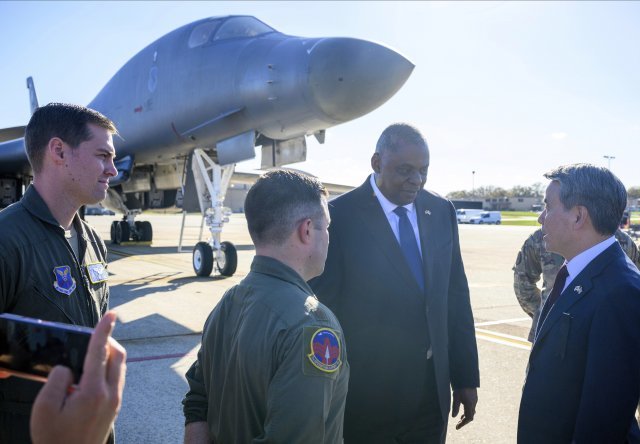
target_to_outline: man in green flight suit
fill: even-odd
[[[342,329],[333,313],[317,300],[306,281],[322,273],[327,253],[329,216],[327,205],[327,191],[318,180],[299,173],[280,170],[264,174],[250,190],[246,198],[245,209],[249,232],[257,250],[250,272],[242,282],[227,291],[206,322],[197,359],[186,374],[189,390],[183,401],[185,418],[185,443],[215,442],[223,444],[232,442],[335,443],[342,441],[343,420],[349,368]]]
[[[26,150],[33,173],[33,181],[21,200],[0,212],[0,313],[11,313],[51,321],[94,327],[107,310],[109,299],[106,247],[96,231],[76,214],[81,206],[98,203],[106,197],[110,178],[118,174],[114,164],[115,151],[112,137],[117,130],[110,120],[96,111],[76,105],[52,103],[35,110],[25,131]],[[0,442],[19,444],[30,442],[29,421],[32,403],[43,384],[13,377],[0,380]]]

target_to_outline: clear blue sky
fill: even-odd
[[[308,162],[291,165],[314,174],[325,181],[358,185],[370,171],[369,160],[379,133],[391,122],[406,121],[418,126],[426,135],[432,154],[427,188],[443,193],[472,187],[472,171],[476,171],[475,186],[512,186],[546,182],[541,173],[563,163],[588,162],[608,166],[604,155],[615,156],[610,166],[628,187],[640,184],[640,2],[403,2],[20,2],[0,1],[0,58],[2,65],[0,88],[0,127],[23,125],[28,121],[29,111],[25,77],[33,75],[41,105],[54,100],[87,104],[108,80],[130,58],[155,39],[180,26],[208,16],[250,13],[285,34],[313,37],[350,36],[379,42],[398,50],[417,66],[406,84],[390,101],[366,116],[328,130],[325,146],[309,139]],[[258,162],[239,163],[238,170],[251,172]]]

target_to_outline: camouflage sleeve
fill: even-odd
[[[514,274],[514,292],[522,309],[532,318],[540,304],[541,298],[541,291],[537,284],[541,277],[542,271],[541,258],[534,237],[530,236],[523,245],[519,253],[515,264],[513,268]]]
[[[618,229],[615,236],[621,246],[623,250],[635,265],[640,269],[640,253],[637,246],[634,241],[629,235],[622,231]]]

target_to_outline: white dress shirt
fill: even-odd
[[[565,261],[568,273],[568,275],[563,291],[567,288],[577,275],[593,260],[616,241],[615,235],[593,246],[579,254],[569,261]]]
[[[394,211],[398,206],[387,199],[378,188],[375,182],[375,174],[370,175],[370,182],[376,196],[385,214],[398,243],[400,244],[399,229],[399,216]],[[419,251],[422,257],[422,251],[415,205],[413,202],[404,206],[407,210],[407,214],[415,235]]]

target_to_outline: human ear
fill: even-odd
[[[64,160],[66,148],[64,143],[59,137],[55,137],[49,140],[47,147],[47,151],[48,155],[52,158],[55,164],[63,164]]]
[[[376,152],[372,155],[371,162],[371,166],[373,170],[376,174],[380,172],[380,154]]]
[[[313,229],[313,223],[310,218],[305,219],[298,225],[297,230],[298,237],[301,242],[305,244],[310,243],[311,233]]]
[[[584,226],[587,220],[588,216],[588,210],[583,206],[575,206],[576,210],[574,215],[575,219],[575,220],[574,224],[576,228],[580,228]]]

